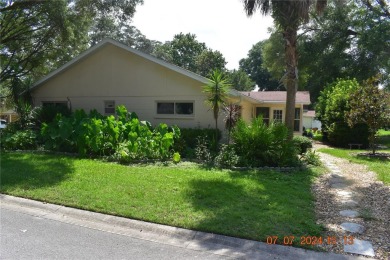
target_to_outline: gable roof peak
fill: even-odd
[[[118,41],[114,40],[110,38],[105,38],[97,44],[92,46],[68,62],[61,66],[57,69],[51,72],[33,84],[30,89],[33,89],[41,85],[53,77],[67,69],[82,60],[88,57],[94,53],[99,50],[104,46],[110,44],[129,52],[133,54],[137,55],[150,61],[158,64],[164,67],[186,76],[203,83],[207,83],[207,78],[168,62],[151,55],[135,49],[128,46]]]

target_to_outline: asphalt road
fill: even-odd
[[[228,258],[237,259],[257,259],[300,260],[304,259],[313,260],[354,260],[358,259],[367,260],[367,258],[347,255],[317,252],[289,246],[275,245],[269,245],[265,243],[198,231],[174,227],[93,212],[47,203],[0,194],[0,259],[123,259],[224,259]]]
[[[202,251],[198,251],[149,241],[97,230],[30,215],[1,208],[0,245],[0,259],[195,259],[226,259],[226,257]]]

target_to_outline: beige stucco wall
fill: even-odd
[[[135,111],[141,120],[147,120],[154,124],[162,122],[169,124],[175,124],[181,127],[190,127],[213,128],[215,124],[212,113],[204,103],[205,95],[201,92],[203,83],[171,70],[165,67],[110,44],[102,47],[86,58],[71,66],[66,70],[52,78],[32,91],[34,105],[39,106],[46,101],[69,101],[73,110],[78,109],[90,110],[95,108],[104,115],[104,101],[113,100],[116,105],[125,105],[129,111]],[[157,101],[194,101],[194,116],[168,116],[157,115]],[[223,115],[220,115],[219,126],[223,129]]]
[[[247,101],[241,101],[241,115],[242,119],[246,121],[246,122],[250,122],[253,118],[253,104]]]

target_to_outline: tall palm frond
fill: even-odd
[[[260,12],[264,15],[266,15],[270,13],[271,9],[271,0],[243,0],[244,5],[244,9],[246,12],[248,16],[252,16],[255,11],[260,10]]]
[[[213,111],[213,115],[216,123],[215,125],[217,133],[218,129],[218,125],[217,125],[220,108],[226,103],[231,86],[230,84],[222,72],[218,70],[214,70],[211,74],[207,84],[203,88],[203,92],[207,95],[206,102]]]

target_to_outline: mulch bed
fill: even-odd
[[[370,152],[365,152],[363,153],[357,153],[357,156],[364,157],[373,158],[386,159],[390,159],[390,153],[376,153],[374,154]]]

